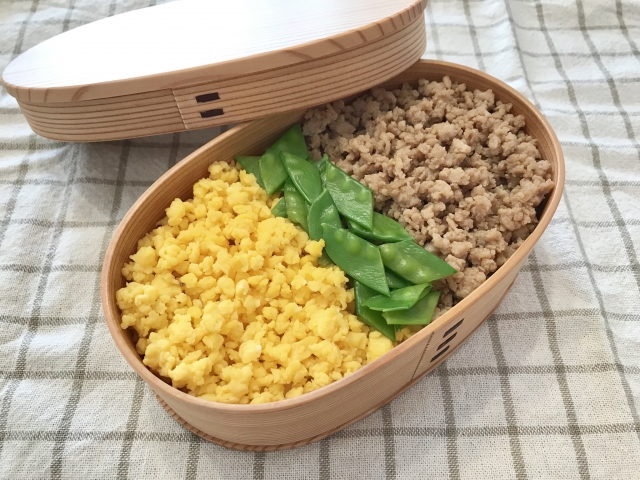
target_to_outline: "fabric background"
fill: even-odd
[[[291,451],[271,453],[234,452],[200,440],[171,419],[120,356],[107,331],[99,302],[99,274],[102,257],[115,227],[139,194],[176,162],[220,132],[216,129],[120,142],[77,144],[49,141],[32,133],[13,98],[0,89],[0,478],[133,478],[137,479],[218,478],[449,478],[640,479],[640,470],[640,142],[640,2],[629,0],[473,0],[457,1],[431,0],[426,13],[429,45],[424,57],[444,59],[476,67],[504,80],[530,98],[549,119],[563,145],[567,170],[566,192],[554,218],[500,308],[450,359],[389,405],[347,429],[323,441]],[[148,5],[145,1],[51,0],[5,0],[0,3],[0,70],[25,49],[61,32],[104,17]]]

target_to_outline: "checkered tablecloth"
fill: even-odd
[[[177,161],[219,133],[217,129],[110,143],[74,144],[47,140],[32,133],[13,98],[0,89],[0,478],[145,479],[326,478],[603,479],[640,479],[640,51],[640,3],[636,0],[471,0],[459,1],[431,0],[426,12],[429,45],[424,57],[444,59],[479,68],[505,81],[529,97],[549,119],[563,145],[567,170],[566,190],[559,209],[500,308],[450,359],[390,404],[342,432],[317,443],[291,451],[268,453],[236,452],[204,442],[173,421],[120,356],[104,324],[99,297],[101,259],[116,225],[139,195]],[[5,0],[0,3],[0,70],[24,50],[58,33],[104,17],[148,5],[143,1],[55,0]]]

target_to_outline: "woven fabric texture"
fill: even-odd
[[[206,442],[179,426],[160,406],[149,389],[121,358],[106,328],[99,300],[101,259],[117,223],[147,187],[173,164],[221,132],[217,129],[108,143],[76,144],[47,140],[32,133],[13,98],[0,89],[0,479],[54,478],[219,479],[240,478],[292,479],[343,478],[640,479],[640,13],[640,3],[633,0],[431,0],[426,11],[428,46],[425,57],[453,61],[489,72],[523,93],[547,116],[561,141],[566,158],[567,187],[557,213],[499,309],[453,356],[392,403],[334,436],[296,450],[270,453],[235,452]],[[0,70],[24,50],[54,35],[104,17],[149,5],[145,1],[51,0],[7,0],[0,3]]]

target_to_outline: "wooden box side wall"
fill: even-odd
[[[85,101],[57,102],[35,101],[20,99],[18,103],[32,129],[42,136],[58,140],[77,141],[106,141],[198,129],[261,118],[325,103],[362,91],[388,79],[409,67],[421,57],[426,47],[426,30],[422,11],[399,29],[394,29],[376,39],[349,49],[335,43],[337,51],[317,58],[313,56],[286,66],[264,65],[259,71],[240,76],[223,77],[194,73],[190,80],[161,90]],[[207,95],[212,100],[201,101]],[[155,88],[151,82],[149,88]]]
[[[119,328],[120,314],[115,303],[115,291],[125,284],[119,269],[135,250],[138,239],[152,229],[175,197],[188,198],[192,196],[192,186],[198,180],[208,175],[207,168],[214,160],[228,160],[238,154],[259,154],[292,123],[300,119],[303,112],[299,111],[279,115],[237,126],[192,154],[160,178],[134,205],[118,228],[105,258],[103,273],[103,303],[108,325],[113,337],[127,360],[176,413],[200,430],[219,439],[249,446],[264,445],[297,445],[344,427],[380,406],[447,357],[497,307],[513,281],[527,254],[548,223],[559,201],[563,180],[562,155],[554,135],[545,130],[543,120],[538,119],[529,125],[530,133],[538,138],[542,146],[547,145],[548,158],[554,163],[554,177],[558,183],[547,204],[538,228],[505,266],[501,267],[490,280],[469,298],[388,354],[344,379],[297,399],[258,406],[230,406],[206,402],[186,395],[165,384],[144,367],[127,334]],[[418,63],[389,83],[396,85],[406,81],[413,83],[422,77],[440,80],[442,68],[456,80],[458,71],[465,68],[430,61]],[[446,352],[432,362],[445,336],[442,332],[463,317],[464,321]],[[508,102],[511,95],[496,89],[497,97]],[[483,85],[467,80],[470,87],[489,88],[493,84]],[[521,102],[521,111],[528,113],[525,104]]]

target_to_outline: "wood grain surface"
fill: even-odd
[[[192,185],[207,174],[207,168],[213,160],[229,160],[235,155],[259,155],[292,123],[300,119],[303,112],[290,112],[239,125],[213,140],[177,164],[150,187],[128,212],[114,234],[105,256],[102,273],[102,303],[108,328],[118,348],[132,367],[148,384],[181,423],[205,438],[230,447],[253,450],[269,450],[299,446],[337,431],[385,404],[447,357],[480,326],[491,312],[497,307],[512,284],[525,259],[548,225],[560,201],[564,183],[564,162],[561,147],[549,123],[522,95],[505,84],[479,71],[446,62],[421,60],[385,85],[396,86],[404,82],[415,84],[420,77],[439,81],[445,74],[455,81],[464,81],[469,88],[492,89],[499,100],[513,105],[512,113],[525,115],[527,132],[538,139],[540,152],[552,165],[555,188],[547,200],[536,228],[514,255],[478,288],[462,301],[421,331],[380,358],[349,376],[320,389],[293,399],[262,405],[230,405],[211,402],[190,396],[166,384],[147,369],[136,352],[128,332],[120,328],[121,317],[115,299],[115,292],[125,284],[120,269],[136,249],[138,239],[151,230],[164,215],[164,211],[175,197],[186,199],[192,196]]]
[[[421,16],[427,0],[235,0],[231,2],[213,2],[206,0],[185,0],[133,11],[100,20],[74,29],[47,40],[25,52],[12,62],[3,73],[3,82],[8,92],[19,100],[30,102],[53,103],[97,99],[188,86],[204,81],[228,79],[306,62],[362,46],[400,30]]]
[[[413,64],[423,54],[426,47],[426,35],[422,12],[398,30],[348,50],[341,50],[331,55],[296,64],[225,80],[210,80],[197,84],[201,79],[193,76],[194,85],[92,100],[50,103],[19,100],[19,104],[32,129],[40,135],[57,140],[76,141],[105,141],[203,128],[264,117],[283,112],[305,108],[329,102],[369,88],[396,75]],[[208,116],[207,112],[216,112],[215,116]]]

